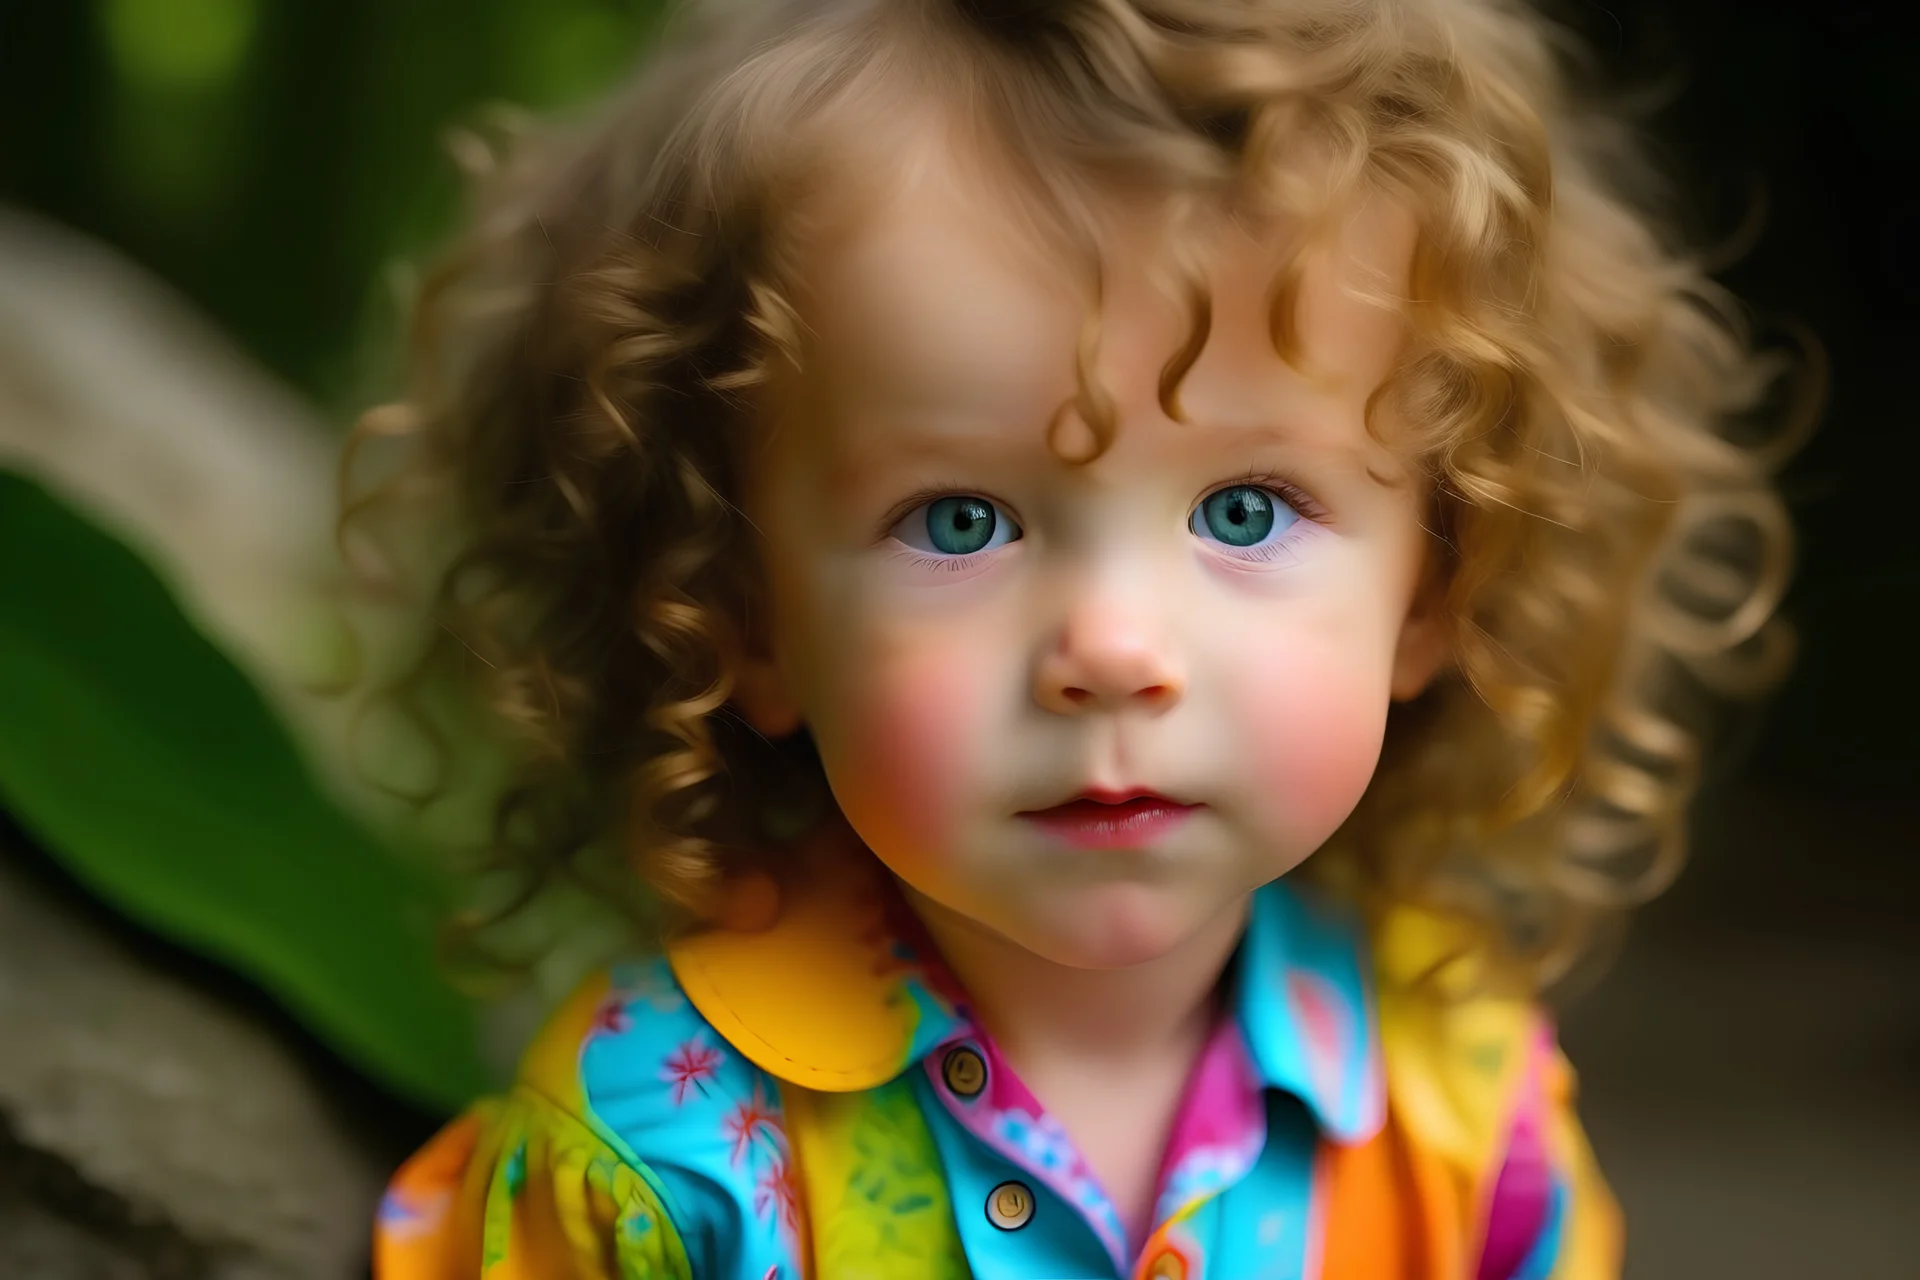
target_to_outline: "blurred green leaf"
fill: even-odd
[[[418,1101],[452,1109],[483,1087],[474,1011],[435,972],[431,928],[437,898],[431,880],[362,829],[320,791],[285,730],[247,679],[186,620],[168,591],[136,555],[18,475],[0,474],[0,795],[24,827],[101,895],[150,927],[243,973],[271,992],[346,1057]]]
[[[105,0],[101,17],[114,61],[123,74],[150,85],[174,89],[200,89],[233,76],[253,41],[259,18],[257,0]]]
[[[609,3],[605,0],[544,0],[538,5],[514,3],[499,5],[493,12],[494,44],[505,80],[502,90],[508,99],[526,108],[541,109],[571,104],[610,85],[635,59],[637,50],[644,44],[662,6],[651,3]]]

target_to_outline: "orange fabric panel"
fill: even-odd
[[[1409,1143],[1403,1129],[1391,1120],[1371,1141],[1344,1147],[1330,1144],[1323,1148],[1320,1280],[1465,1280],[1465,1226],[1471,1191],[1446,1161]]]

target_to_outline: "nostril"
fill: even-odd
[[[1077,706],[1083,706],[1094,700],[1094,695],[1088,690],[1076,687],[1068,687],[1062,690],[1065,700]]]

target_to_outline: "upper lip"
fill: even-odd
[[[1180,801],[1144,787],[1129,787],[1116,789],[1096,788],[1085,788],[1061,803],[1068,804],[1082,800],[1111,805],[1117,805],[1140,799],[1156,800],[1172,805],[1185,806],[1186,802]]]

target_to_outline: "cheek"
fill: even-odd
[[[815,717],[814,730],[834,794],[850,823],[881,859],[899,871],[938,853],[965,819],[967,798],[989,735],[980,713],[991,701],[981,664],[967,661],[965,647],[918,636],[863,638],[841,632],[834,676],[817,705],[825,714]]]
[[[1240,724],[1241,775],[1261,813],[1262,821],[1296,851],[1309,852],[1330,836],[1356,806],[1377,765],[1383,739],[1389,699],[1386,673],[1375,663],[1330,646],[1293,646],[1285,660],[1251,672],[1235,689],[1235,714]]]

